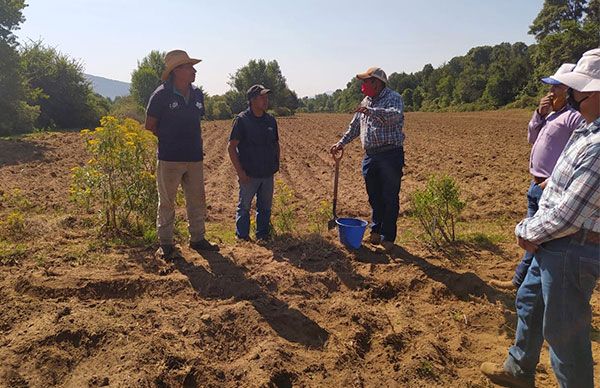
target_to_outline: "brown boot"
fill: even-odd
[[[518,377],[505,370],[501,365],[489,362],[484,362],[480,368],[481,372],[495,384],[506,387],[519,388],[535,388],[535,382],[534,378]]]
[[[373,232],[370,233],[369,241],[371,244],[376,245],[377,245],[381,244],[381,235],[377,233]]]
[[[517,288],[513,283],[512,281],[494,280],[490,280],[489,283],[492,286],[499,289],[514,290]]]

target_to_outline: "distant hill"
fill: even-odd
[[[108,98],[113,99],[118,96],[124,96],[129,94],[130,84],[125,82],[109,79],[102,77],[86,74],[83,75],[92,83],[93,90],[97,93],[103,96]]]

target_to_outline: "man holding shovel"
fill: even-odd
[[[351,141],[359,135],[365,154],[362,164],[362,171],[372,211],[372,222],[370,240],[371,244],[381,244],[388,252],[393,249],[397,231],[396,223],[399,213],[399,196],[404,163],[403,143],[405,136],[402,130],[404,122],[403,102],[400,95],[387,87],[387,77],[384,71],[377,67],[371,67],[366,72],[356,75],[362,82],[361,91],[365,96],[360,105],[356,108],[355,113],[346,132],[340,140],[330,148],[330,152],[335,156]]]

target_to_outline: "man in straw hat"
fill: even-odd
[[[193,84],[196,72],[193,66],[201,61],[190,57],[183,50],[172,50],[165,55],[165,69],[161,77],[163,82],[153,93],[148,103],[145,127],[158,137],[158,163],[156,175],[159,199],[157,221],[158,236],[160,247],[158,252],[166,261],[181,255],[174,244],[173,237],[175,214],[175,202],[178,188],[181,183],[185,195],[190,237],[190,248],[197,250],[217,251],[218,247],[205,240],[205,223],[206,207],[203,170],[203,148],[200,121],[205,112],[203,92]]]
[[[520,222],[515,229],[519,245],[524,249],[535,254],[524,281],[518,290],[516,304],[518,321],[515,340],[503,365],[486,362],[481,365],[481,371],[496,384],[515,387],[533,387],[536,368],[544,339],[549,343],[552,366],[560,387],[593,388],[594,382],[590,335],[591,325],[591,308],[589,302],[600,273],[600,48],[585,52],[572,72],[556,75],[556,80],[569,87],[568,98],[570,105],[581,113],[587,122],[573,132],[550,177],[540,200],[539,209],[535,215]]]
[[[365,152],[365,156],[362,163],[362,171],[372,211],[372,222],[370,238],[370,242],[374,244],[381,244],[387,251],[391,251],[394,246],[397,230],[396,224],[399,213],[399,196],[404,163],[404,155],[403,144],[405,136],[402,130],[404,122],[403,102],[400,95],[387,87],[387,77],[384,71],[377,67],[371,67],[365,73],[357,74],[357,78],[362,81],[361,90],[365,96],[355,113],[346,132],[340,140],[330,148],[330,152],[334,154],[341,151],[345,145],[360,135],[360,139]]]
[[[539,200],[557,161],[573,131],[585,121],[581,114],[571,107],[567,102],[567,86],[556,80],[556,76],[570,72],[574,69],[575,64],[566,63],[561,65],[554,75],[541,79],[543,83],[550,85],[550,92],[540,100],[539,106],[534,112],[528,126],[528,141],[532,146],[530,157],[529,170],[532,176],[530,186],[527,192],[527,217],[532,217],[537,211],[539,207]],[[490,285],[504,289],[518,289],[524,279],[533,257],[532,253],[525,251],[521,261],[516,269],[512,280],[490,280]]]
[[[249,107],[235,118],[229,141],[228,150],[230,158],[238,176],[239,186],[239,199],[236,214],[236,237],[241,240],[250,241],[250,209],[252,200],[256,195],[256,238],[263,241],[268,239],[270,234],[270,219],[274,188],[274,175],[279,169],[280,151],[277,122],[274,117],[266,112],[269,100],[268,95],[272,91],[258,84],[248,88],[247,97]]]

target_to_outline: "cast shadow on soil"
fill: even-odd
[[[309,348],[322,348],[329,337],[329,333],[297,309],[291,308],[284,302],[265,292],[258,283],[246,277],[244,268],[236,264],[226,257],[217,252],[200,252],[201,256],[208,262],[211,272],[184,259],[179,259],[174,262],[175,268],[187,277],[195,291],[204,298],[211,298],[243,300],[251,303],[258,312],[279,336],[289,341],[301,344]]]
[[[274,260],[288,262],[298,268],[313,273],[325,272],[330,269],[334,272],[342,283],[351,290],[355,290],[365,288],[369,283],[368,279],[355,272],[348,257],[348,253],[332,243],[322,236],[318,234],[312,234],[301,238],[293,236],[287,236],[284,238],[278,238],[265,245],[266,248],[272,251]],[[381,263],[381,256],[371,255],[368,259],[365,255],[365,261],[376,263]]]
[[[41,161],[45,160],[44,154],[47,149],[47,147],[32,142],[19,139],[6,140],[0,139],[0,167],[15,165],[36,161]]]
[[[403,248],[396,245],[390,255],[391,257],[416,266],[431,279],[444,284],[451,293],[459,299],[463,301],[469,301],[472,297],[485,298],[492,303],[501,302],[505,307],[514,309],[514,297],[499,291],[489,285],[473,272],[459,273],[444,267],[433,264],[424,259],[414,255]]]

